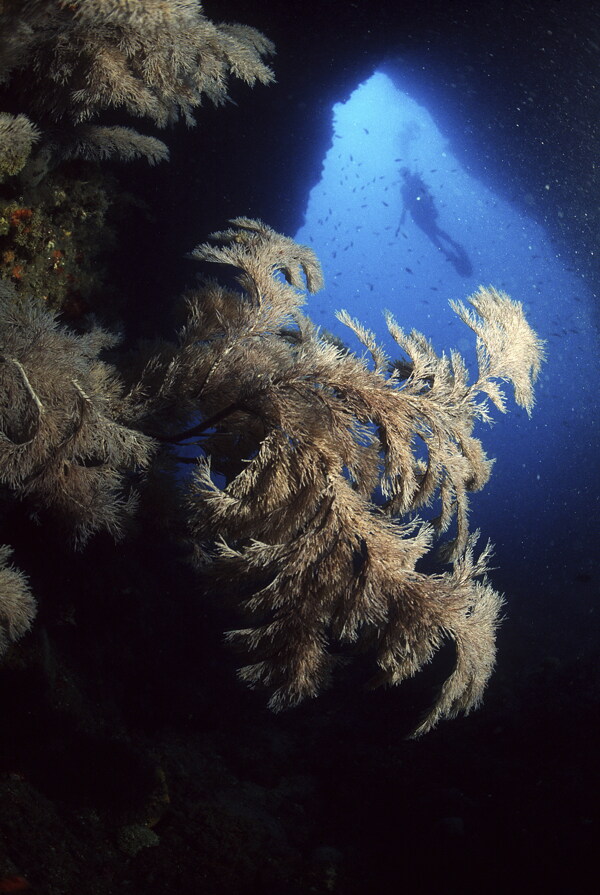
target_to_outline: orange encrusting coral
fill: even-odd
[[[31,220],[33,213],[32,209],[28,208],[20,207],[13,210],[10,215],[9,219],[11,226],[17,227],[22,226]]]
[[[54,249],[51,254],[50,259],[52,263],[52,267],[55,271],[62,270],[64,266],[64,252],[59,249]]]

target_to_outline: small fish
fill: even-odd
[[[409,267],[405,267],[404,270],[410,274],[413,274],[413,270]]]

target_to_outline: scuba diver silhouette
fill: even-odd
[[[402,168],[400,172],[403,178],[401,193],[403,204],[403,208],[398,230],[404,223],[408,211],[414,222],[453,266],[460,276],[471,276],[473,271],[471,263],[465,250],[462,245],[451,238],[449,234],[440,228],[437,223],[438,213],[434,200],[427,186],[419,174],[413,173],[407,168]]]

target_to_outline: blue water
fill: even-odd
[[[453,134],[441,132],[429,111],[395,86],[385,73],[376,72],[332,111],[332,143],[324,158],[321,179],[308,195],[305,222],[294,238],[313,247],[322,262],[326,284],[323,291],[310,299],[306,311],[317,322],[362,352],[351,333],[334,318],[335,310],[344,308],[378,334],[393,358],[399,351],[387,334],[382,311],[389,308],[405,331],[415,328],[429,337],[438,351],[460,350],[473,369],[475,336],[454,314],[447,301],[467,298],[481,284],[497,287],[522,303],[532,326],[546,342],[547,359],[536,387],[537,401],[531,419],[511,399],[507,416],[495,411],[496,424],[478,429],[488,455],[497,458],[491,480],[483,493],[473,495],[471,521],[496,544],[497,582],[507,592],[509,613],[534,614],[536,626],[542,616],[553,650],[569,639],[578,643],[589,636],[590,623],[598,620],[594,597],[599,591],[594,561],[599,531],[598,342],[593,290],[585,276],[577,271],[577,248],[556,244],[534,216],[529,195],[512,195],[511,184],[475,179],[463,154],[453,154]],[[464,253],[469,263],[455,265],[407,215],[402,225],[401,167],[423,177],[439,211],[438,225]]]

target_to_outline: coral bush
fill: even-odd
[[[36,613],[35,603],[26,578],[22,572],[8,563],[13,550],[8,545],[0,545],[0,659],[11,643],[15,642],[28,631]]]
[[[116,339],[98,328],[80,337],[59,326],[53,314],[30,300],[17,298],[12,289],[3,287],[0,293],[0,389],[2,396],[0,435],[0,483],[9,487],[16,496],[30,498],[35,506],[50,507],[68,527],[76,541],[84,542],[93,531],[105,529],[116,535],[120,535],[123,517],[131,510],[132,500],[122,498],[122,478],[125,471],[147,465],[153,443],[143,434],[129,430],[119,422],[120,384],[111,367],[98,359],[99,352],[115,344]]]
[[[103,527],[118,536],[131,503],[124,493],[132,472],[146,467],[157,444],[197,443],[199,458],[187,499],[189,532],[203,576],[233,587],[254,624],[229,634],[229,639],[242,644],[254,661],[241,670],[243,680],[271,688],[274,709],[297,703],[327,684],[341,648],[372,652],[378,683],[397,684],[420,669],[448,636],[456,642],[456,667],[418,732],[425,732],[439,719],[477,706],[494,663],[494,637],[502,601],[486,579],[489,545],[475,557],[476,536],[468,533],[468,496],[487,482],[492,466],[473,430],[476,420],[489,420],[489,401],[503,412],[506,402],[497,380],[513,381],[516,401],[530,411],[543,349],[516,302],[490,288],[481,290],[454,310],[477,335],[479,376],[471,385],[461,355],[439,356],[421,333],[405,334],[390,316],[388,329],[408,359],[392,362],[370,333],[342,312],[340,317],[369,349],[371,364],[323,336],[300,310],[306,293],[321,287],[321,271],[315,254],[257,221],[242,219],[193,251],[196,258],[236,267],[240,290],[226,289],[211,281],[188,297],[188,318],[176,344],[165,343],[128,366],[128,386],[98,355],[113,342],[103,330],[79,337],[64,330],[49,313],[24,302],[5,301],[2,323],[2,387],[7,399],[1,418],[1,481],[15,493],[69,521],[78,540]],[[432,575],[418,571],[417,562],[430,550],[435,534],[446,532],[455,518],[456,531],[446,550],[452,571]],[[439,499],[440,513],[431,525],[417,519],[412,512]],[[218,485],[213,469],[225,479]]]
[[[231,74],[249,83],[269,83],[274,76],[261,57],[274,51],[271,42],[255,29],[242,25],[214,24],[204,15],[201,2],[194,0],[27,0],[18,3],[8,2],[0,20],[0,84],[12,81],[22,108],[31,120],[21,115],[11,124],[0,122],[0,133],[10,138],[10,157],[22,158],[24,147],[42,132],[42,142],[47,155],[59,158],[81,157],[95,159],[115,157],[125,160],[142,156],[152,163],[168,158],[167,146],[156,138],[142,135],[128,127],[109,127],[85,124],[106,109],[122,109],[132,116],[146,118],[163,128],[181,118],[193,125],[195,109],[206,96],[218,105],[227,99],[227,79]]]
[[[129,162],[140,157],[152,164],[168,159],[168,146],[155,136],[141,133],[129,125],[110,123],[110,114],[129,115],[163,129],[181,120],[193,126],[197,109],[205,98],[218,105],[227,101],[229,79],[238,78],[248,84],[272,82],[274,75],[263,59],[275,49],[269,40],[253,28],[235,24],[215,24],[206,17],[199,0],[4,0],[0,7],[0,277],[11,280],[24,292],[35,293],[54,308],[71,310],[75,318],[99,292],[101,274],[97,256],[111,242],[112,232],[104,217],[110,203],[126,204],[128,198],[111,194],[109,179],[100,184],[96,171],[70,167],[65,188],[64,163],[72,160]],[[29,214],[29,220],[15,218],[18,211]]]
[[[39,131],[26,116],[21,114],[14,116],[0,111],[0,182],[7,176],[15,175],[22,170],[31,152],[33,146],[39,138]]]

